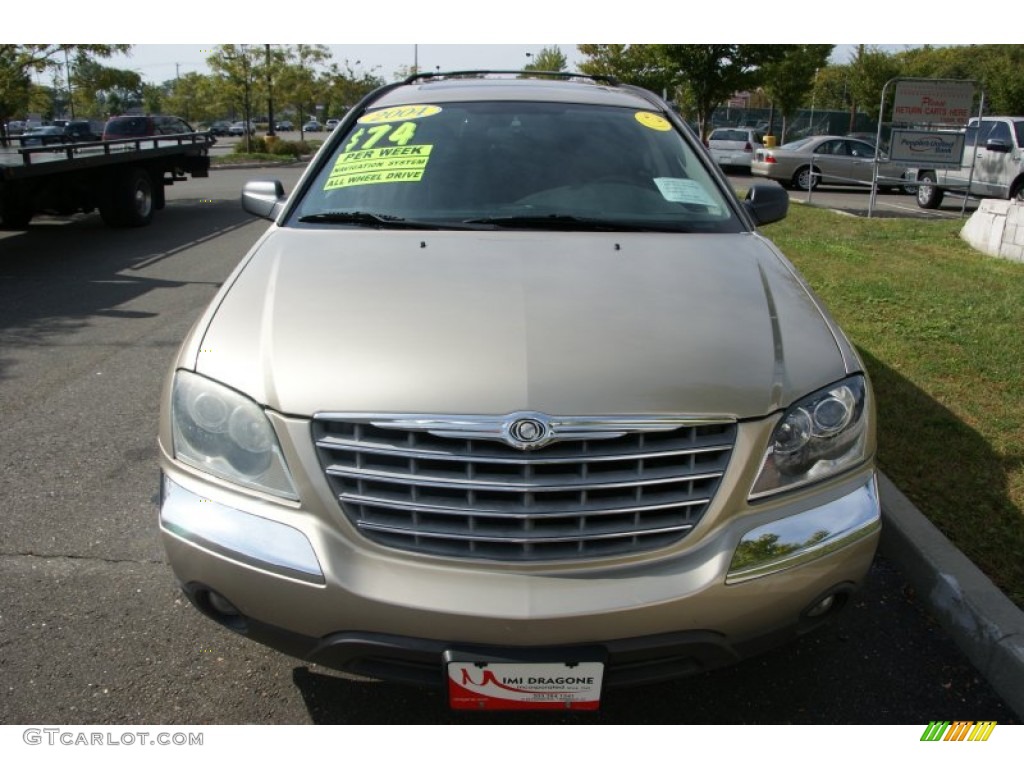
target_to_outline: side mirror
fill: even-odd
[[[1000,139],[991,139],[986,142],[985,148],[990,151],[1003,153],[1007,153],[1011,151],[1011,148],[1008,143]]]
[[[772,184],[754,184],[747,192],[743,205],[758,226],[775,222],[785,218],[788,212],[789,196],[785,189],[778,185]]]
[[[241,201],[244,210],[256,216],[274,221],[282,211],[287,198],[282,182],[275,179],[250,180],[243,187]]]

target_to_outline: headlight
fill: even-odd
[[[854,376],[802,399],[789,408],[775,427],[750,496],[756,498],[838,474],[866,459],[869,410],[866,404],[866,384],[863,376]]]
[[[272,427],[262,409],[254,402],[234,391],[203,377],[184,371],[178,371],[174,379],[171,414],[175,456],[183,462],[221,478],[258,490],[293,499],[298,497]]]

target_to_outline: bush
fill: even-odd
[[[308,143],[303,141],[295,142],[282,140],[275,136],[255,136],[250,138],[249,154],[266,154],[283,157],[292,157],[296,159],[311,152],[311,148]],[[237,142],[234,153],[246,153],[245,140]]]

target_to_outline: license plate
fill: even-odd
[[[599,707],[604,665],[599,662],[561,663],[449,662],[447,668],[450,706],[454,709],[489,710],[525,710],[529,709],[564,710],[595,710]]]

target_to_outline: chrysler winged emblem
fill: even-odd
[[[551,426],[546,417],[539,414],[521,415],[506,422],[503,428],[503,438],[510,446],[522,450],[529,450],[538,448],[550,442],[552,435]]]

